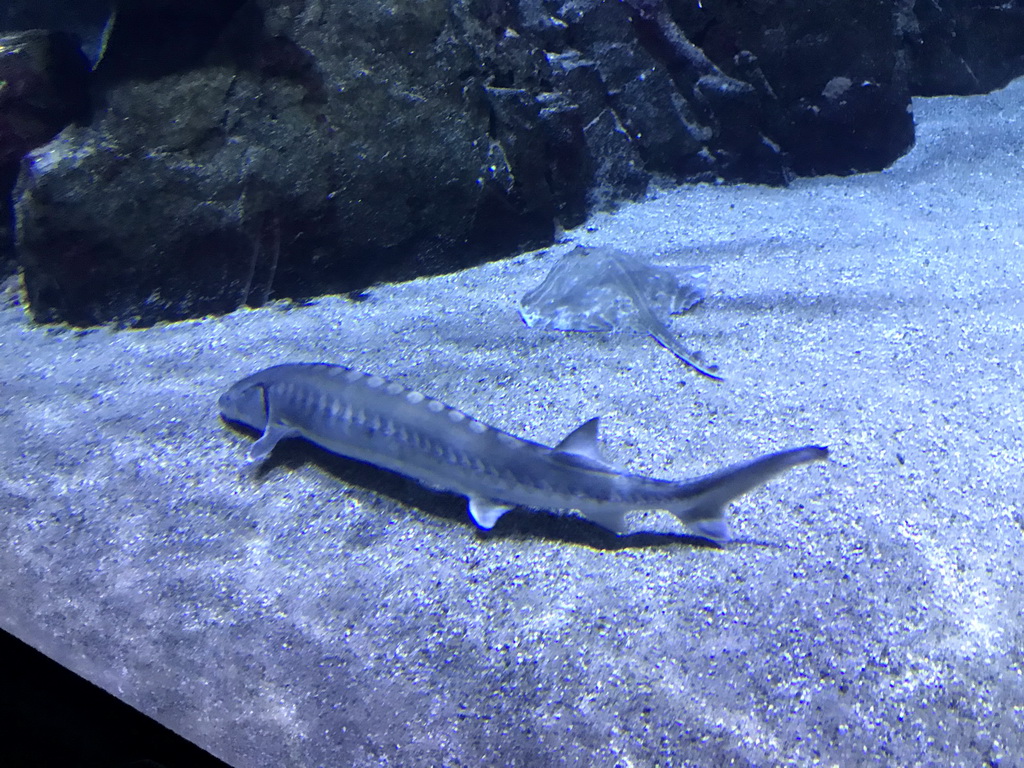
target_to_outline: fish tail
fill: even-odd
[[[669,510],[696,535],[713,541],[726,543],[732,539],[726,513],[723,505],[719,504],[714,506],[708,505],[705,509],[697,505],[692,505],[683,510]]]
[[[668,510],[698,535],[716,541],[729,541],[731,537],[725,511],[726,505],[734,499],[761,485],[779,473],[804,463],[827,459],[829,449],[818,446],[806,446],[771,454],[734,466],[680,486],[676,498],[678,504]]]

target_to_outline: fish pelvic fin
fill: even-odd
[[[494,527],[500,517],[514,507],[496,500],[470,496],[468,500],[469,512],[474,521],[480,528],[488,530]]]

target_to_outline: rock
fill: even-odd
[[[65,33],[79,43],[91,64],[98,60],[102,47],[104,29],[112,13],[112,0],[76,0],[70,3],[63,0],[5,0],[0,7],[0,30],[10,31],[43,30]]]
[[[94,77],[101,109],[89,126],[73,126],[26,158],[15,195],[18,247],[32,315],[42,322],[142,325],[261,304],[271,297],[301,298],[466,266],[550,242],[559,228],[580,224],[590,209],[644,194],[651,182],[741,181],[782,184],[798,173],[846,173],[883,168],[913,142],[907,66],[893,8],[866,0],[787,1],[769,8],[658,0],[579,0],[571,5],[535,0],[505,3],[482,0],[186,0],[135,0],[121,5]]]
[[[89,106],[87,87],[87,65],[77,46],[66,34],[34,30],[0,36],[0,164],[5,166],[18,161],[28,151],[49,141],[72,119],[86,119]]]
[[[41,30],[32,30],[0,36],[0,193],[7,200],[17,173],[18,164],[25,153],[48,142],[72,119],[85,120],[89,109],[87,82],[88,65],[74,41],[66,34]],[[0,222],[0,277],[13,272],[14,257],[7,215]]]
[[[950,0],[941,4],[919,2],[901,16],[901,30],[905,39],[911,70],[911,84],[915,95],[968,94],[987,92],[1004,86],[1012,79],[1024,73],[1024,8],[1017,2],[1001,2],[982,3],[965,0]]]

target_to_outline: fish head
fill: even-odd
[[[261,431],[266,428],[269,418],[268,400],[265,383],[257,377],[249,377],[236,383],[220,396],[218,403],[223,418],[227,420],[240,423]]]

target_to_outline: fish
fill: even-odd
[[[586,421],[553,447],[510,435],[414,389],[348,367],[324,363],[289,363],[264,369],[231,385],[217,401],[223,418],[263,433],[249,449],[249,460],[262,462],[282,439],[301,437],[333,453],[411,477],[429,488],[467,496],[469,515],[480,529],[492,529],[502,515],[516,507],[538,510],[569,510],[617,534],[626,533],[625,513],[643,510],[667,510],[698,535],[718,542],[731,539],[724,509],[729,502],[787,469],[828,457],[827,447],[807,446],[773,453],[691,480],[679,482],[631,474],[616,469],[605,460],[598,448],[599,416]]]
[[[718,367],[700,364],[694,359],[699,356],[686,350],[660,317],[685,312],[702,301],[706,293],[698,281],[704,267],[667,268],[650,265],[631,254],[611,248],[577,246],[560,260],[538,286],[524,295],[520,302],[520,314],[527,326],[545,330],[614,332],[630,330],[649,335],[686,365],[708,378],[718,381],[723,379],[714,372]]]

